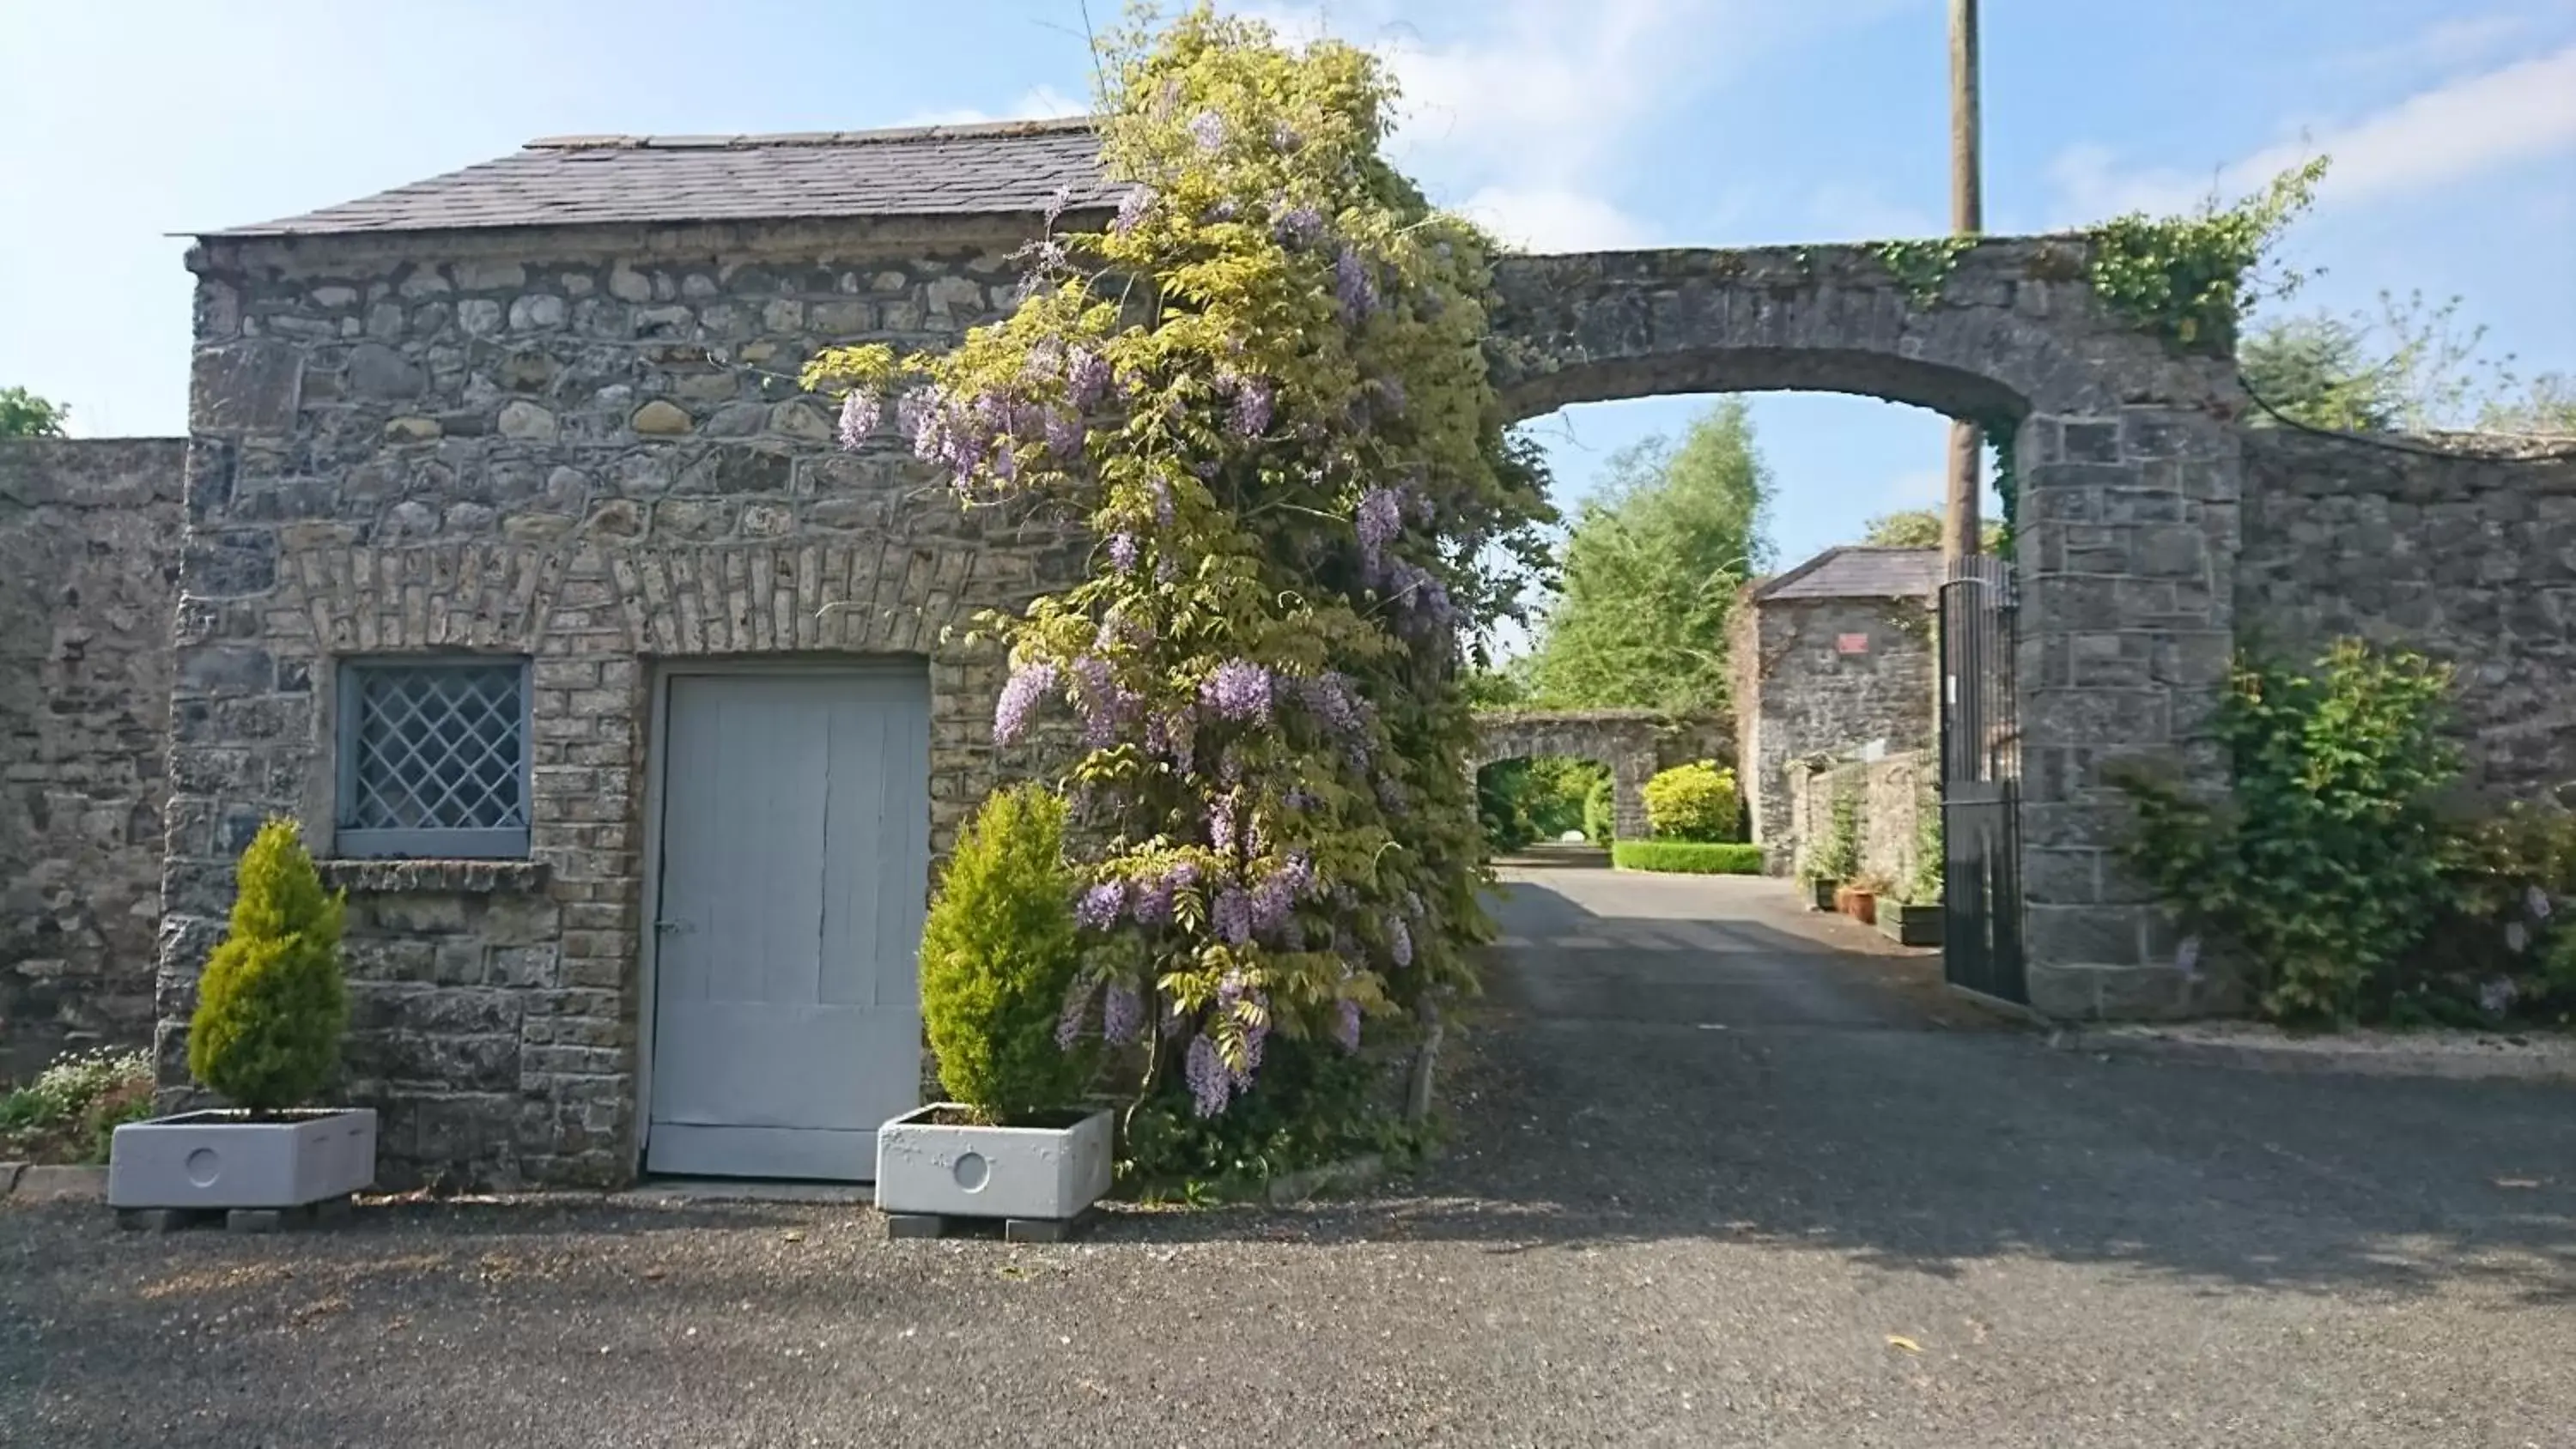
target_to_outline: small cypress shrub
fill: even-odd
[[[295,823],[274,818],[264,825],[240,861],[228,935],[212,954],[204,970],[189,1039],[189,1068],[197,1080],[253,1114],[271,1113],[308,1102],[324,1088],[337,1067],[348,1011],[339,950],[343,920],[344,896],[325,892]]]
[[[1595,780],[1586,793],[1583,804],[1583,828],[1588,839],[1595,844],[1609,844],[1615,836],[1615,809],[1614,786],[1611,778],[1605,775]]]
[[[1076,1103],[1092,1078],[1096,1056],[1085,1043],[1059,1048],[1056,1031],[1082,964],[1073,909],[1074,878],[1061,853],[1067,809],[1059,796],[1034,785],[1000,789],[988,798],[958,843],[925,922],[921,962],[923,1016],[946,1093],[986,1122],[1001,1124]]]

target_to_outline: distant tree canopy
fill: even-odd
[[[23,387],[0,388],[0,437],[62,437],[69,408],[38,396]]]
[[[1938,548],[1942,543],[1943,519],[1940,511],[1924,508],[1895,511],[1869,519],[1859,542],[1866,546],[1898,548]],[[1981,526],[1982,549],[1989,553],[1997,551],[2002,543],[2002,527],[1999,521],[1987,520]]]
[[[2523,381],[2511,371],[2511,360],[2479,357],[2485,327],[2462,329],[2456,321],[2459,298],[2432,307],[2418,292],[2401,299],[2383,292],[2377,316],[2310,313],[2275,321],[2250,330],[2238,344],[2238,370],[2259,404],[2248,420],[2259,427],[2288,422],[2345,431],[2418,431],[2468,428],[2504,432],[2576,431],[2576,386],[2566,374],[2548,373]]]
[[[1727,702],[1727,623],[1740,585],[1769,562],[1764,518],[1771,486],[1744,402],[1727,398],[1693,422],[1678,446],[1656,436],[1614,455],[1605,487],[1583,505],[1569,533],[1555,602],[1545,615],[1525,676],[1532,703],[1567,708],[1641,707],[1686,712],[1716,709]]]

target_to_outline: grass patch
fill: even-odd
[[[1763,873],[1766,851],[1759,845],[1741,842],[1714,843],[1659,840],[1623,840],[1614,842],[1611,849],[1613,864],[1619,869],[1669,873],[1757,875]]]

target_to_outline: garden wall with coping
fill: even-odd
[[[180,439],[0,439],[0,1081],[29,1079],[62,1050],[97,1045],[141,1046],[151,1038],[172,662],[169,644],[178,560],[184,444]]]
[[[1877,741],[1899,752],[1927,747],[1936,733],[1932,615],[1925,601],[1896,599],[1798,599],[1765,601],[1746,609],[1737,641],[1754,652],[1737,670],[1751,682],[1753,703],[1740,719],[1739,755],[1747,764],[1739,773],[1755,842],[1769,846],[1781,870],[1804,836],[1793,783],[1805,758],[1843,756]]]
[[[2280,429],[2248,429],[2244,435],[2247,491],[2236,591],[2239,641],[2305,664],[2329,640],[2346,634],[2416,649],[2454,666],[2457,732],[2466,748],[2469,784],[2499,799],[2535,799],[2576,788],[2576,439],[2456,435],[2378,442]]]
[[[1822,766],[1792,766],[1786,773],[1789,809],[1799,841],[1819,841],[1831,832],[1833,801],[1846,791],[1856,799],[1859,817],[1858,841],[1859,879],[1873,880],[1884,889],[1901,890],[1914,874],[1920,811],[1937,807],[1937,756],[1931,751],[1905,751],[1869,760],[1849,760]]]

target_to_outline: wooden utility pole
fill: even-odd
[[[1982,232],[1977,0],[1950,0],[1951,118],[1951,167],[1953,230],[1959,236],[1974,236]],[[1945,560],[1978,554],[1981,547],[1982,435],[1978,424],[1964,420],[1952,421],[1942,543]]]

